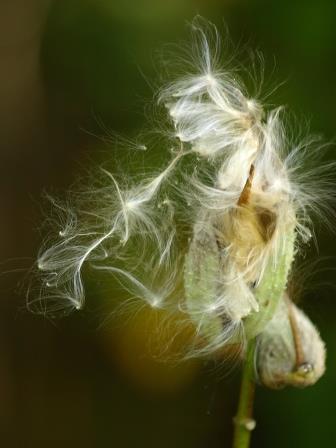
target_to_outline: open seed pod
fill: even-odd
[[[286,288],[287,280],[295,253],[295,215],[291,206],[284,204],[286,200],[273,194],[259,193],[258,186],[253,187],[254,166],[252,165],[245,185],[234,205],[222,211],[220,202],[215,210],[203,208],[198,214],[189,248],[185,258],[184,283],[186,312],[191,318],[197,330],[197,334],[202,341],[204,354],[212,354],[223,349],[225,345],[235,345],[242,348],[247,340],[254,338],[263,331],[268,322],[272,318]],[[286,207],[286,227],[282,228],[278,214],[282,207]],[[267,201],[264,207],[260,207],[260,196]]]
[[[293,304],[285,293],[273,317],[258,338],[257,354],[256,364],[257,374],[261,383],[266,386],[273,389],[279,389],[289,385],[297,387],[304,387],[315,384],[325,371],[325,362],[326,354],[324,342],[322,341],[317,329],[303,311]]]

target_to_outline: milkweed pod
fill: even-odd
[[[266,242],[260,252],[266,257],[257,257],[253,264],[253,269],[249,269],[249,265],[241,260],[252,260],[254,253],[250,240],[257,241],[259,233],[253,228],[254,221],[249,225],[251,212],[242,213],[245,208],[241,207],[228,213],[234,221],[234,225],[230,224],[227,216],[213,215],[207,211],[201,214],[194,228],[194,232],[185,261],[184,283],[186,311],[196,327],[198,335],[205,340],[209,351],[214,351],[226,344],[241,344],[261,333],[273,315],[286,288],[288,275],[294,255],[295,229],[288,228],[275,255],[266,256]],[[227,223],[218,232],[218,221]]]
[[[186,303],[186,311],[190,316],[200,335],[209,341],[214,340],[222,333],[222,321],[216,310],[216,298],[218,298],[219,285],[220,261],[219,252],[214,233],[211,223],[201,220],[195,225],[194,236],[190,244],[188,252],[186,256],[184,270],[184,284]]]
[[[259,311],[251,313],[244,321],[244,326],[246,338],[250,339],[256,336],[263,331],[268,322],[273,319],[277,308],[286,288],[289,275],[295,253],[295,229],[288,229],[287,233],[283,235],[283,240],[276,259],[270,259],[266,267],[259,284],[254,290],[254,294],[259,307]]]
[[[325,362],[326,354],[324,342],[322,341],[318,331],[309,318],[284,295],[273,317],[264,330],[258,338],[256,365],[257,375],[261,383],[266,386],[273,389],[279,389],[289,385],[297,387],[304,387],[315,384],[325,371]]]

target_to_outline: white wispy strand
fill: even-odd
[[[148,176],[139,182],[120,180],[120,174],[101,168],[98,174],[102,184],[61,205],[51,198],[52,205],[57,216],[53,234],[46,242],[38,255],[39,286],[33,285],[28,295],[28,305],[32,309],[54,315],[82,308],[85,300],[83,269],[88,264],[98,272],[114,275],[132,300],[138,299],[153,307],[164,307],[172,314],[176,313],[195,328],[195,342],[186,350],[189,357],[211,354],[231,342],[245,342],[244,319],[260,309],[253,293],[262,280],[266,268],[271,264],[275,266],[283,255],[287,231],[292,228],[300,238],[296,242],[298,251],[300,241],[309,239],[312,232],[309,212],[324,209],[330,214],[330,177],[320,175],[330,172],[330,167],[321,167],[304,175],[300,170],[303,158],[320,151],[309,143],[293,144],[286,135],[282,107],[267,111],[258,98],[249,96],[236,71],[220,67],[220,39],[215,27],[198,18],[191,23],[192,40],[190,61],[185,63],[187,71],[159,92],[158,102],[165,105],[176,142],[176,148],[166,145],[167,154],[174,154],[158,174]],[[193,304],[188,298],[188,275],[183,276],[189,265],[192,275],[190,282],[199,284],[199,294]],[[211,259],[211,267],[206,275],[213,276],[208,288],[204,286],[204,259]],[[245,188],[249,198],[244,205],[240,203]],[[314,177],[314,188],[308,185]],[[206,336],[216,328],[211,338]]]
[[[184,153],[179,152],[161,173],[149,180],[130,188],[122,188],[111,173],[104,169],[102,171],[111,184],[102,190],[87,192],[88,196],[94,197],[96,195],[101,197],[101,205],[99,210],[79,210],[77,216],[71,208],[67,209],[62,206],[57,206],[61,211],[68,215],[68,220],[58,234],[60,239],[41,251],[36,265],[41,273],[41,286],[39,291],[34,290],[28,301],[29,307],[44,312],[57,313],[61,310],[66,313],[74,309],[80,309],[84,304],[85,297],[82,276],[82,270],[85,263],[113,259],[121,259],[127,255],[125,247],[131,238],[139,238],[144,243],[148,240],[154,240],[159,249],[161,264],[167,256],[173,238],[171,229],[167,242],[163,231],[164,225],[160,230],[157,220],[157,210],[158,206],[157,197],[160,187]],[[131,278],[130,274],[124,272],[125,277]],[[122,272],[114,266],[114,272]],[[162,207],[163,213],[167,209]],[[88,217],[94,218],[89,221]]]

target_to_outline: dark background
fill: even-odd
[[[198,12],[220,26],[226,22],[234,42],[245,42],[262,50],[266,63],[266,76],[275,81],[287,80],[272,96],[273,103],[288,105],[296,114],[309,120],[313,130],[331,140],[335,135],[336,3],[332,1],[164,0],[0,0],[0,111],[1,197],[0,242],[2,263],[0,313],[0,444],[4,447],[92,448],[119,447],[202,448],[229,447],[231,442],[231,418],[235,411],[239,381],[238,371],[226,376],[222,369],[196,362],[174,365],[158,362],[149,355],[147,342],[152,322],[144,312],[122,325],[100,325],[104,318],[102,303],[114,294],[113,288],[90,288],[87,310],[55,322],[29,313],[25,308],[24,278],[36,255],[43,236],[39,230],[42,220],[41,197],[44,190],[53,193],[67,190],[84,166],[115,155],[113,147],[94,136],[105,135],[108,129],[128,137],[136,134],[146,122],[144,107],[150,103],[158,76],[156,55],[166,42],[176,42],[187,36],[185,24]],[[261,448],[336,446],[336,344],[334,271],[335,235],[317,225],[319,248],[308,251],[302,276],[304,285],[303,306],[319,327],[328,347],[328,367],[326,375],[316,386],[305,390],[287,390],[276,392],[258,387],[255,410],[257,425],[251,446]],[[336,159],[334,146],[323,156],[328,160]]]

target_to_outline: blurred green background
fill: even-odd
[[[55,322],[28,313],[25,309],[24,289],[17,286],[34,260],[42,237],[38,229],[43,218],[40,208],[42,191],[59,192],[68,189],[83,167],[115,154],[112,146],[97,138],[112,130],[127,137],[134,135],[146,124],[145,108],[150,102],[159,79],[158,57],[164,45],[187,37],[186,23],[198,12],[221,27],[225,21],[234,42],[243,42],[262,50],[266,63],[266,80],[286,82],[272,95],[271,102],[288,105],[297,115],[307,117],[314,131],[331,140],[335,137],[336,3],[330,0],[281,1],[241,0],[2,0],[0,4],[0,89],[1,203],[0,238],[2,263],[0,313],[0,442],[2,447],[95,448],[115,447],[178,448],[223,448],[231,445],[231,418],[235,411],[239,382],[239,371],[229,374],[221,367],[194,362],[180,365],[161,364],[151,357],[146,342],[153,321],[142,314],[122,325],[101,324],[105,317],[104,300],[114,292],[105,286],[90,288],[89,305],[85,311]],[[335,404],[336,392],[335,236],[317,226],[319,250],[312,248],[305,259],[303,306],[319,327],[328,347],[328,368],[325,377],[314,387],[304,390],[287,390],[276,392],[258,388],[255,411],[257,422],[252,445],[259,448],[336,446]],[[329,160],[336,159],[334,146],[324,157]],[[317,265],[312,263],[318,256],[321,260]]]

